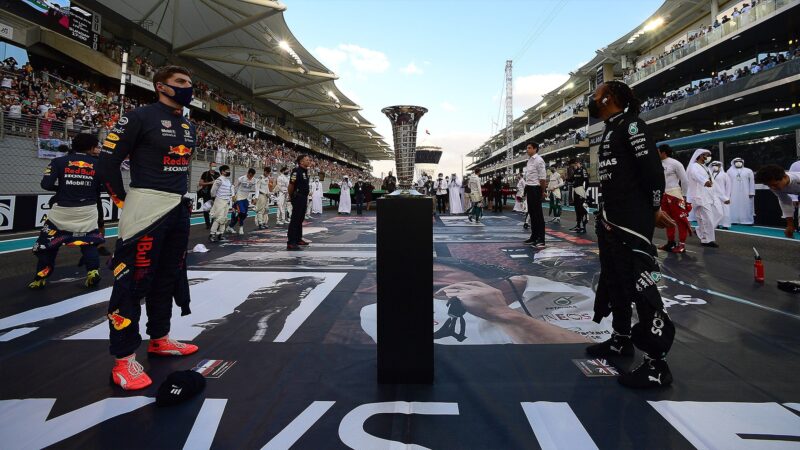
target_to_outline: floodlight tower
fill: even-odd
[[[507,60],[505,68],[506,92],[506,138],[507,152],[508,168],[506,174],[510,175],[513,169],[513,147],[512,143],[514,139],[513,128],[513,88],[512,65],[512,60]]]

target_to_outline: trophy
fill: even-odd
[[[420,119],[428,110],[419,106],[393,106],[382,109],[383,113],[388,117],[392,124],[398,185],[398,189],[389,195],[422,195],[412,188],[416,149],[417,126]]]

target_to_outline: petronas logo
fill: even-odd
[[[638,126],[636,122],[630,124],[628,131],[631,136],[638,134]]]

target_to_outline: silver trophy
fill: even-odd
[[[428,110],[419,106],[393,106],[382,109],[383,113],[388,117],[392,124],[398,185],[399,189],[389,195],[422,195],[412,188],[416,149],[417,126],[420,119]]]

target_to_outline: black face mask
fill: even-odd
[[[590,98],[588,104],[588,112],[590,117],[595,118],[599,118],[599,106],[595,100],[594,98]]]

